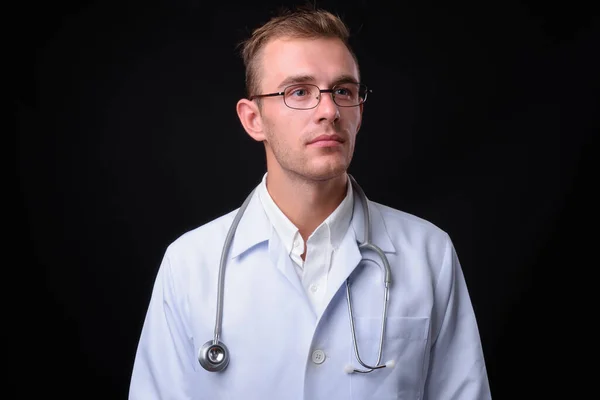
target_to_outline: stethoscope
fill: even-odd
[[[370,217],[367,199],[362,189],[352,176],[348,174],[351,184],[360,197],[364,216],[364,241],[359,244],[359,251],[372,250],[380,257],[383,265],[377,264],[384,269],[384,297],[381,330],[377,360],[375,365],[369,365],[362,361],[357,344],[352,305],[349,278],[345,281],[347,302],[354,352],[357,360],[364,370],[355,368],[351,365],[345,366],[344,371],[348,373],[368,373],[381,368],[392,368],[396,363],[392,360],[380,365],[382,354],[387,315],[387,307],[389,299],[389,288],[391,284],[391,269],[387,258],[381,249],[370,241],[371,232]],[[214,333],[214,337],[203,345],[199,352],[198,360],[202,367],[211,372],[218,372],[223,370],[228,366],[230,359],[230,353],[226,345],[220,340],[222,327],[224,282],[225,265],[231,243],[238,224],[256,189],[255,187],[244,201],[235,217],[226,237],[221,256],[218,283],[216,318]]]

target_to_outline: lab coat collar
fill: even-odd
[[[231,245],[230,257],[235,258],[256,245],[270,239],[273,233],[273,228],[262,206],[256,190],[255,190],[244,214],[240,220]],[[384,223],[383,217],[378,209],[373,202],[368,201],[371,221],[371,241],[383,251],[387,253],[395,253],[396,250],[390,238]],[[364,239],[364,213],[361,199],[357,192],[358,191],[354,191],[354,200],[353,215],[351,223],[356,243],[356,245]]]
[[[272,234],[273,228],[263,208],[259,198],[257,190],[254,190],[252,197],[239,223],[231,244],[230,258],[235,258],[258,244],[269,240]],[[234,214],[240,211],[237,209]]]
[[[380,248],[383,252],[390,253],[395,253],[396,251],[395,247],[392,242],[387,231],[383,217],[375,202],[367,200],[370,218],[371,242]],[[351,221],[355,236],[357,242],[362,243],[364,239],[364,232],[365,216],[364,216],[362,200],[356,190],[354,192],[354,205],[353,216]]]

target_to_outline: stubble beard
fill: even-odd
[[[315,181],[326,181],[338,177],[347,171],[352,158],[353,148],[346,148],[350,153],[350,157],[340,155],[335,162],[323,163],[319,166],[311,165],[311,161],[304,147],[298,147],[297,153],[288,145],[283,141],[279,140],[280,136],[270,126],[266,126],[265,135],[267,139],[266,150],[271,152],[271,157],[287,175],[293,176],[302,180]],[[323,148],[317,150],[323,152],[339,153],[340,149],[333,149]],[[343,156],[343,160],[338,159]],[[344,143],[347,147],[348,142]]]

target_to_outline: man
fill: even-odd
[[[329,12],[298,10],[273,19],[255,31],[243,48],[249,97],[237,103],[237,112],[244,129],[255,140],[264,143],[268,170],[241,208],[182,235],[167,250],[158,273],[137,350],[130,386],[130,399],[310,399],[491,399],[477,324],[456,252],[447,234],[425,220],[364,199],[348,172],[368,90],[361,82],[357,59],[348,45],[348,31],[343,22]],[[389,261],[391,276],[388,297],[385,293],[385,264],[373,248],[358,248],[367,238],[366,221],[370,228],[370,240]],[[221,253],[229,237],[230,241],[221,268]],[[386,314],[382,342],[381,337],[384,310]]]

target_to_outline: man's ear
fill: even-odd
[[[248,135],[257,141],[264,141],[265,137],[262,118],[256,102],[246,99],[240,99],[236,106],[236,110],[241,123]]]

